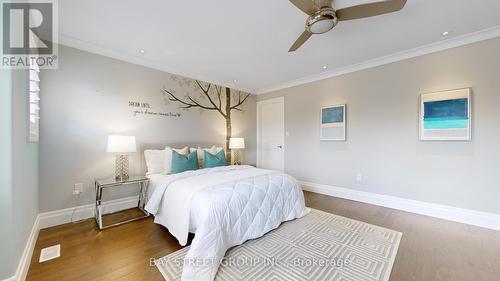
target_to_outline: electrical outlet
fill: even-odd
[[[356,177],[356,181],[358,182],[362,182],[363,181],[363,177],[362,173],[357,173]]]
[[[73,195],[77,196],[81,194],[82,192],[83,194],[83,183],[76,183],[75,185],[74,183],[73,194]]]

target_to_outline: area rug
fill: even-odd
[[[231,248],[227,253],[220,266],[215,280],[256,280],[261,281],[268,280],[279,281],[313,280],[346,281],[388,281],[403,233],[313,209],[310,213],[303,218],[284,223],[278,228],[257,239],[248,241],[241,245]],[[186,247],[156,261],[156,265],[166,280],[171,281],[181,280],[182,266],[182,259],[190,247]]]

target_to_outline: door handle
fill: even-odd
[[[282,145],[278,145],[277,147],[281,149],[282,149]]]

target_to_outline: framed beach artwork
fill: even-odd
[[[420,129],[420,140],[427,141],[471,141],[471,91],[469,87],[464,89],[460,89],[433,93],[423,94],[421,96],[419,125]]]
[[[320,141],[346,141],[346,105],[344,104],[342,105],[336,105],[323,107],[321,108]]]

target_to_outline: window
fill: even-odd
[[[28,142],[39,142],[39,134],[40,104],[40,98],[39,91],[40,93],[39,82],[40,82],[39,75],[40,71],[37,64],[35,64],[30,66],[29,73],[29,94],[28,98],[29,110],[29,131]]]

